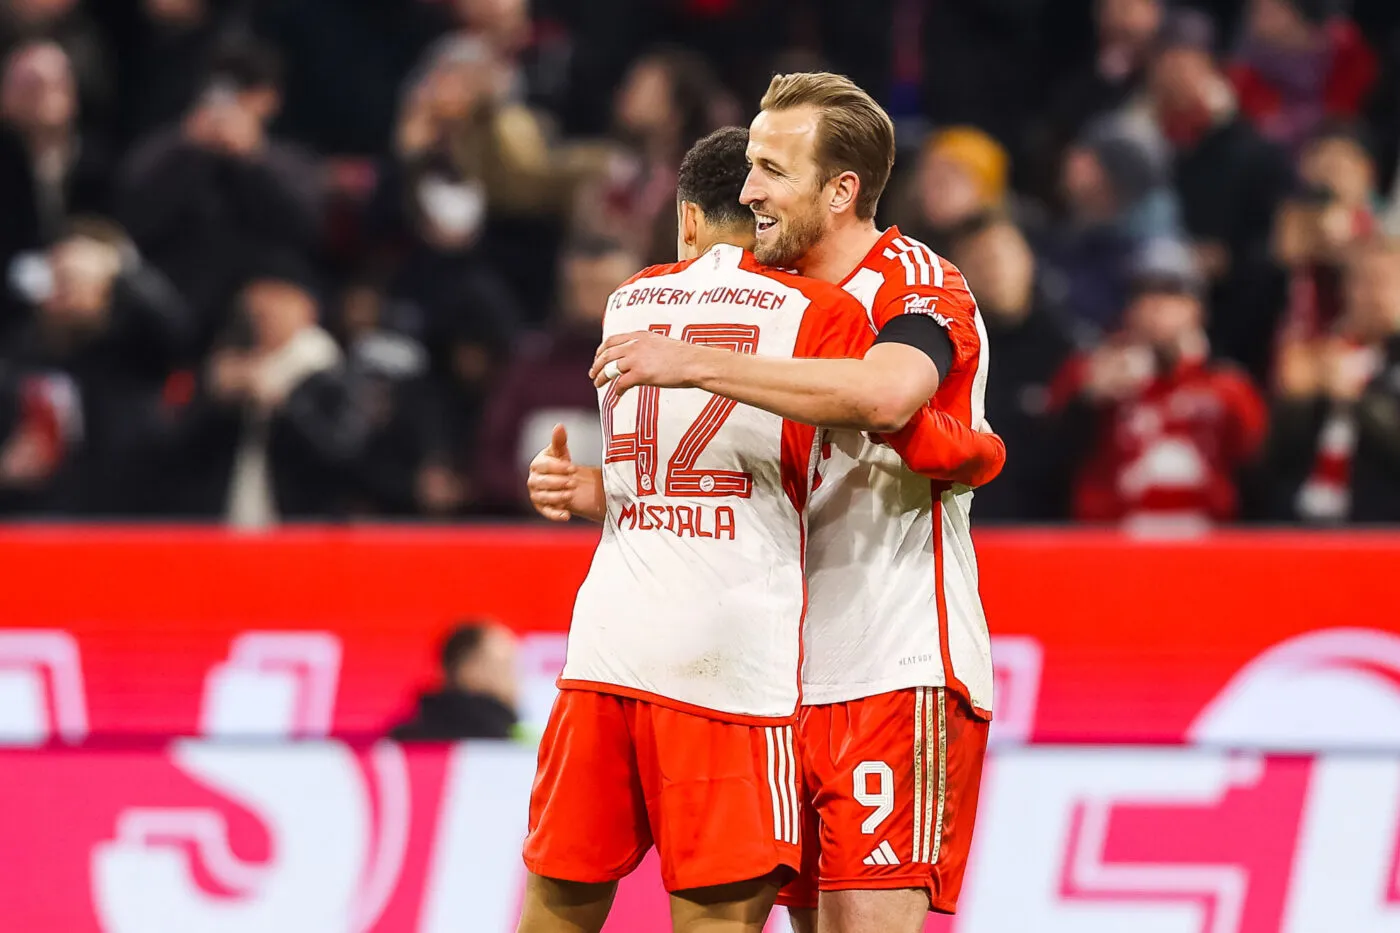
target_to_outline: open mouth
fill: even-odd
[[[777,219],[768,215],[755,213],[756,228],[757,234],[762,234],[776,227],[777,223]]]

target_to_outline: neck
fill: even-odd
[[[727,245],[734,246],[747,251],[752,251],[754,244],[754,239],[752,225],[747,223],[739,227],[714,230],[710,233],[698,233],[695,244],[695,258],[702,256],[716,245]]]
[[[852,223],[829,232],[821,241],[804,255],[796,264],[799,272],[809,277],[833,283],[840,283],[856,269],[883,234],[872,219]]]

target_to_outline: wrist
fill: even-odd
[[[681,376],[685,387],[711,390],[722,374],[724,362],[734,354],[729,351],[700,346],[691,346],[682,368]]]

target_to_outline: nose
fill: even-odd
[[[756,169],[751,168],[740,194],[740,204],[747,206],[763,201],[765,197],[760,178]]]

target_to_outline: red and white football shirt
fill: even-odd
[[[808,551],[809,606],[804,671],[804,704],[843,702],[906,688],[945,686],[965,696],[979,714],[991,716],[993,683],[989,634],[978,591],[977,567],[970,531],[971,488],[931,481],[909,470],[895,450],[852,430],[826,432],[820,483],[812,495]],[[866,308],[868,328],[874,333],[900,314],[926,314],[946,329],[954,350],[950,371],[943,374],[932,405],[974,429],[983,421],[988,359],[986,333],[974,299],[963,277],[952,264],[891,226],[842,285]]]
[[[806,602],[803,561],[808,486],[817,454],[814,429],[697,389],[635,388],[618,397],[611,383],[599,392],[605,447],[603,474],[607,505],[602,537],[576,602],[561,685],[635,697],[732,722],[773,724],[793,720],[800,700],[801,630]],[[696,260],[647,269],[611,295],[604,324],[604,336],[647,329],[680,339],[742,352],[784,357],[860,357],[873,340],[860,304],[836,286],[764,267],[739,248],[720,244]]]

